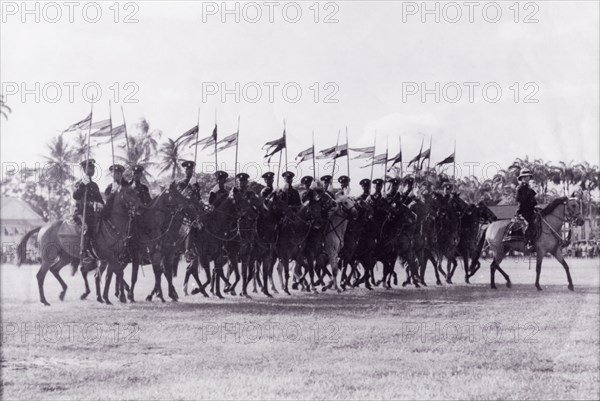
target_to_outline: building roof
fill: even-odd
[[[18,224],[36,226],[41,226],[45,224],[43,218],[37,213],[23,200],[19,198],[9,197],[2,197],[0,202],[0,221],[2,225],[13,224]]]

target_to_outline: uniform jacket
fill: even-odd
[[[91,181],[86,186],[81,180],[76,183],[74,192],[73,193],[73,198],[76,202],[76,209],[75,214],[81,216],[83,213],[83,203],[85,194],[87,188],[87,199],[86,197],[87,204],[86,211],[86,215],[89,216],[93,214],[93,202],[104,204],[104,201],[102,197],[97,183]]]
[[[527,184],[523,183],[518,186],[516,197],[516,201],[519,203],[519,207],[516,213],[522,215],[530,223],[534,215],[534,211],[537,204],[536,199],[535,201],[536,192],[532,189]]]

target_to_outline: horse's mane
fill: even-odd
[[[561,197],[555,199],[543,209],[539,213],[544,217],[548,215],[553,212],[556,207],[562,204],[568,200],[568,198],[566,197]]]

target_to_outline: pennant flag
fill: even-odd
[[[271,157],[275,154],[286,148],[286,140],[285,129],[282,137],[268,142],[261,149],[266,151],[265,158],[268,158],[268,162],[270,162]]]
[[[65,130],[64,129],[63,133],[76,131],[84,129],[89,127],[88,123],[89,124],[90,124],[92,119],[92,113],[90,113],[87,117],[80,121],[70,126]]]
[[[311,147],[307,149],[302,151],[296,156],[295,161],[298,163],[311,159],[314,153],[314,149],[311,145]]]
[[[392,166],[391,164],[390,169],[396,165],[397,163],[401,163],[402,161],[402,152],[400,151],[396,156],[391,159],[387,160],[390,161],[392,161]]]
[[[104,120],[92,124],[91,126],[92,132],[90,135],[92,137],[101,137],[110,136],[111,130],[111,121],[109,120]],[[113,128],[113,136],[114,134],[114,129],[116,128]]]
[[[218,142],[217,143],[218,148],[216,150],[217,152],[231,147],[236,146],[237,142],[238,133],[237,132],[224,138]]]
[[[336,148],[334,156],[333,154],[333,159],[336,159],[348,155],[348,148],[347,144],[344,144],[337,147]]]
[[[363,168],[369,167],[372,165],[385,164],[387,160],[387,154],[381,154],[372,158],[372,163],[365,165],[360,168]]]
[[[455,159],[455,154],[453,153],[441,161],[436,164],[436,166],[438,166],[440,165],[454,163]]]
[[[123,125],[117,126],[118,127],[113,127],[112,133],[113,133],[112,139],[115,140],[120,139],[125,137],[125,133],[126,131],[124,123]],[[111,139],[109,138],[108,140],[96,143],[95,146],[98,146],[110,143]],[[95,137],[97,138],[109,136],[110,138],[110,129],[107,135],[92,135],[90,136]]]
[[[202,145],[204,145],[201,150],[203,150],[211,146],[215,145],[215,144],[217,140],[217,126],[216,124],[212,134],[212,135],[202,139],[198,141],[197,144]],[[194,143],[189,146],[190,148],[195,147],[196,143]]]
[[[373,156],[375,152],[375,148],[373,145],[372,147],[358,148],[350,148],[349,150],[359,153],[352,159],[354,159],[368,158],[373,157]]]
[[[421,158],[423,161],[430,158],[431,149],[427,149],[426,151],[421,154]]]
[[[419,154],[409,161],[408,166],[409,168],[411,164],[419,161],[421,157],[421,151]]]
[[[319,151],[319,155],[315,158],[320,159],[325,159],[333,156],[335,152],[336,148],[336,146],[333,146],[328,148]]]
[[[193,139],[198,131],[199,130],[198,125],[196,125],[181,135],[175,140],[176,144],[180,145],[178,144],[184,145],[188,143]]]

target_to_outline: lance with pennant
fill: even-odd
[[[84,192],[83,205],[82,227],[80,241],[80,259],[84,258],[83,257],[84,239],[84,234],[85,230],[84,228],[85,224],[85,220],[87,205],[87,195],[88,195],[87,191],[88,187],[87,188],[87,184]],[[91,109],[89,125],[88,133],[87,146],[86,170],[83,174],[87,175],[87,168],[89,167],[90,151],[90,143],[91,127],[93,119],[93,109],[94,99],[92,96],[91,103]]]

